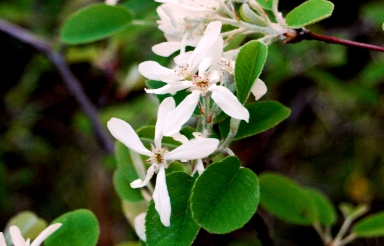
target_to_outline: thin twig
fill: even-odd
[[[49,43],[36,36],[32,33],[20,27],[0,18],[0,31],[1,31],[19,40],[20,41],[29,45],[47,56],[52,63],[54,64],[66,85],[71,93],[75,98],[84,112],[90,120],[93,126],[95,132],[107,152],[112,154],[114,152],[114,148],[112,142],[103,127],[98,117],[98,112],[82,89],[79,81],[70,70],[61,54],[55,51]]]
[[[317,34],[303,28],[296,30],[296,35],[293,36],[289,35],[286,40],[285,43],[292,43],[299,42],[303,40],[313,40],[322,41],[328,43],[338,44],[346,46],[355,47],[371,50],[375,51],[384,52],[384,47],[368,44],[352,41],[338,38],[324,35]]]

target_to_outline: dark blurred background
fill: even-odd
[[[377,52],[311,41],[303,41],[296,44],[273,43],[269,48],[269,55],[261,77],[268,87],[268,92],[261,100],[277,100],[292,109],[291,116],[278,126],[261,134],[235,143],[233,149],[247,167],[258,173],[268,170],[282,173],[303,185],[317,189],[330,197],[336,206],[343,201],[355,204],[370,203],[370,214],[384,209],[384,55]],[[126,221],[120,207],[120,200],[115,193],[112,184],[112,173],[115,167],[114,159],[100,145],[89,122],[50,61],[32,48],[4,33],[0,32],[0,231],[12,216],[23,210],[31,210],[49,222],[66,212],[79,208],[90,208],[98,217],[102,231],[99,245],[108,246],[124,241],[137,239],[131,227]],[[64,54],[71,69],[81,82],[84,90],[99,111],[103,124],[112,116],[127,120],[136,128],[154,122],[157,102],[154,97],[145,95],[143,78],[137,74],[137,64],[153,58],[166,64],[169,60],[156,57],[150,50],[150,46],[165,40],[155,24],[157,3],[151,0],[123,0],[123,5],[129,7],[137,19],[151,24],[133,26],[113,38],[88,45],[69,47],[59,46],[58,31],[63,20],[79,8],[95,2],[90,0],[59,1],[55,0],[0,0],[0,17],[23,27],[54,44]],[[331,17],[307,28],[317,33],[384,46],[384,3],[380,1],[358,1],[334,0],[335,9]],[[227,235],[211,235],[201,230],[194,245],[288,245],[321,245],[320,239],[312,228],[290,225],[272,217],[261,209],[244,228]],[[350,245],[384,245],[384,239],[358,239]],[[280,9],[285,14],[303,1],[280,1]],[[342,223],[339,213],[339,222],[335,229]]]

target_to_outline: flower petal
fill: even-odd
[[[186,161],[190,160],[201,159],[206,157],[212,153],[216,150],[219,144],[219,140],[214,138],[200,138],[198,139],[192,139],[192,140],[188,142],[183,144],[170,152],[165,154],[164,157],[167,160],[186,160]]]
[[[179,91],[190,87],[191,86],[191,82],[189,81],[177,81],[179,82],[175,82],[169,83],[160,88],[156,89],[146,89],[144,90],[148,93],[159,94],[165,94],[169,93],[173,95],[174,94]]]
[[[145,242],[146,241],[145,226],[145,218],[146,214],[145,212],[136,216],[134,220],[134,228],[136,232],[136,233],[141,240]]]
[[[181,42],[162,42],[162,43],[154,45],[152,48],[152,51],[156,54],[160,56],[167,57],[171,55],[175,52],[181,49]]]
[[[155,130],[155,138],[154,140],[156,148],[159,149],[161,148],[161,142],[163,135],[163,126],[165,121],[167,120],[166,115],[170,112],[175,109],[175,102],[173,98],[171,97],[167,97],[169,98],[164,99],[159,106],[157,116],[157,120]]]
[[[196,172],[197,171],[200,176],[204,171],[205,169],[203,163],[201,159],[198,159],[195,165],[194,169],[192,173],[192,177]]]
[[[255,100],[259,100],[267,91],[267,88],[265,84],[261,79],[257,79],[253,86],[252,85],[251,91],[254,96],[255,96]]]
[[[130,183],[130,186],[133,188],[141,188],[147,185],[152,177],[153,177],[154,173],[156,170],[156,165],[152,165],[148,168],[145,179],[143,182],[141,179],[138,179]]]
[[[2,232],[0,232],[0,246],[7,246],[6,243],[4,236]]]
[[[20,230],[17,226],[12,226],[9,228],[9,232],[11,236],[13,245],[16,246],[28,246],[23,237]]]
[[[174,110],[167,114],[167,117],[168,121],[164,123],[164,125],[163,132],[164,136],[171,136],[175,134],[180,131],[183,124],[187,122],[192,115],[195,109],[200,97],[200,92],[198,91],[194,91],[184,99]]]
[[[165,170],[163,166],[161,166],[157,176],[155,189],[153,195],[153,199],[155,204],[155,208],[159,214],[160,218],[161,221],[164,226],[170,226],[171,207],[170,198],[168,193],[165,174]]]
[[[161,80],[162,77],[166,77],[171,76],[173,79],[174,75],[174,71],[171,69],[162,66],[158,63],[153,61],[146,61],[139,64],[138,69],[140,73],[141,74],[148,79],[155,80]],[[169,81],[165,81],[163,82],[167,82]]]
[[[233,118],[234,118],[248,122],[249,118],[249,113],[247,109],[239,102],[237,98],[230,90],[225,87],[221,86],[216,86],[218,85],[214,84],[209,87],[210,92],[211,90],[212,92],[212,96],[211,96],[214,101],[224,112],[225,113]]]
[[[56,223],[49,226],[40,233],[33,242],[30,246],[38,246],[47,238],[52,234],[63,225],[60,223]]]
[[[150,156],[152,152],[145,148],[138,136],[131,126],[126,122],[120,119],[115,118],[111,118],[108,122],[107,125],[110,132],[114,137],[125,145],[129,148],[138,153],[143,155]]]

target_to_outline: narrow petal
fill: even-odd
[[[162,87],[157,89],[146,89],[144,90],[148,93],[159,94],[166,94],[168,93],[173,95],[177,92],[184,89],[188,88],[191,86],[191,82],[189,81],[179,81],[175,82],[169,83]]]
[[[145,218],[146,214],[145,212],[136,216],[134,220],[134,228],[136,232],[136,233],[141,240],[145,242],[146,241],[145,226]]]
[[[173,98],[171,97],[167,97],[169,98],[164,99],[159,106],[157,116],[157,120],[155,130],[155,138],[154,140],[156,148],[159,149],[161,148],[161,140],[163,136],[163,129],[164,121],[166,121],[166,115],[170,112],[175,109],[175,102]]]
[[[138,136],[131,126],[123,120],[115,118],[111,118],[108,122],[107,125],[110,132],[114,137],[125,145],[129,148],[138,153],[143,155],[150,156],[152,152],[145,148]]]
[[[153,61],[146,61],[139,64],[138,69],[141,75],[142,75],[148,79],[155,80],[161,80],[161,77],[169,75],[169,76],[173,76],[174,72],[170,69],[162,66],[158,63]],[[166,82],[168,81],[163,81]]]
[[[133,188],[141,188],[147,185],[152,177],[153,177],[155,170],[156,172],[156,166],[154,165],[152,165],[148,168],[145,179],[143,182],[141,179],[138,179],[130,183],[130,186]]]
[[[40,233],[33,242],[30,246],[38,246],[47,238],[52,234],[63,225],[60,223],[56,223],[49,226]]]
[[[216,150],[219,144],[219,140],[218,139],[210,138],[201,138],[197,139],[192,139],[192,140],[188,142],[183,144],[170,152],[165,154],[164,157],[167,160],[193,160],[205,158]]]
[[[168,121],[164,123],[164,125],[163,132],[164,136],[171,136],[175,134],[181,130],[182,125],[186,123],[190,118],[192,116],[193,112],[196,107],[200,97],[200,92],[196,91],[194,91],[189,95],[171,112],[167,114],[167,117]]]
[[[192,177],[196,172],[197,171],[200,176],[204,171],[205,169],[203,163],[201,159],[198,159],[194,168],[194,170],[192,174]]]
[[[0,232],[0,246],[7,246],[6,243],[4,236],[2,232]]]
[[[171,136],[174,140],[179,141],[177,142],[185,143],[189,141],[187,137],[183,135],[178,132],[178,133],[175,134]]]
[[[178,50],[180,50],[182,44],[180,43],[182,42],[162,42],[162,43],[155,45],[152,47],[152,51],[159,56],[168,57]]]
[[[267,91],[267,88],[265,84],[261,79],[257,79],[253,86],[252,87],[251,91],[254,96],[255,96],[255,100],[259,100]]]
[[[16,246],[28,246],[23,237],[20,230],[17,226],[11,226],[9,230],[12,240],[13,245]]]
[[[214,101],[224,112],[225,113],[233,118],[241,120],[245,120],[247,123],[249,119],[249,113],[247,109],[239,102],[237,98],[230,90],[225,87],[221,86],[216,86],[218,85],[214,84],[210,86],[209,90],[212,91],[212,96],[211,96]]]
[[[159,213],[160,219],[163,225],[167,227],[170,226],[171,207],[170,198],[168,193],[165,174],[165,170],[163,166],[162,166],[159,171],[157,175],[156,184],[155,189],[153,195],[153,199],[155,204],[155,208],[158,213]]]

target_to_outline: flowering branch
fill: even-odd
[[[102,143],[104,148],[107,152],[112,154],[114,150],[112,143],[101,124],[98,116],[98,112],[82,89],[79,81],[70,70],[61,54],[53,50],[52,46],[47,42],[36,36],[30,32],[7,21],[3,19],[0,19],[0,31],[1,31],[29,45],[47,56],[55,66],[69,90],[75,98],[86,115],[88,116],[99,139]]]

